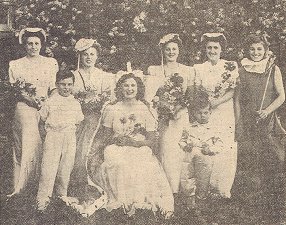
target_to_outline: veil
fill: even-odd
[[[101,140],[100,135],[103,129],[102,123],[105,113],[106,109],[109,105],[114,103],[110,103],[105,105],[102,109],[102,113],[101,115],[96,129],[92,136],[88,149],[85,163],[85,167],[87,176],[87,182],[86,193],[83,201],[81,203],[78,199],[67,197],[61,198],[66,204],[71,207],[77,212],[84,217],[88,217],[94,214],[98,210],[104,207],[104,206],[107,201],[107,196],[104,190],[100,185],[98,181],[98,174],[99,168],[103,161],[103,156],[104,146]]]

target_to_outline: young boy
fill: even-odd
[[[41,119],[45,121],[46,137],[44,144],[41,173],[37,198],[38,206],[38,210],[42,211],[45,210],[54,192],[56,196],[61,197],[66,196],[71,172],[73,168],[76,149],[76,138],[75,134],[76,128],[76,124],[79,124],[83,117],[80,104],[71,94],[74,83],[74,74],[70,71],[58,71],[56,79],[56,83],[57,91],[51,95],[51,96],[44,104],[40,111]]]
[[[209,192],[209,187],[213,164],[213,157],[223,149],[223,144],[217,133],[217,128],[208,123],[211,115],[211,109],[209,100],[207,95],[203,94],[197,94],[192,102],[191,107],[189,107],[190,119],[191,122],[188,128],[185,129],[183,133],[182,138],[179,144],[185,152],[185,156],[183,162],[181,174],[181,191],[184,196],[187,197],[186,203],[189,208],[194,208],[196,202],[206,199]]]

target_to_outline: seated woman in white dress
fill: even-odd
[[[115,91],[117,102],[106,107],[101,118],[101,125],[97,132],[88,157],[87,169],[89,174],[90,183],[102,190],[101,194],[107,196],[105,203],[103,207],[110,211],[114,209],[123,208],[128,215],[133,215],[137,209],[148,209],[154,212],[160,212],[168,217],[173,214],[174,206],[174,201],[171,189],[165,174],[156,157],[153,151],[157,150],[156,120],[145,103],[144,98],[144,94],[145,88],[140,78],[136,77],[132,74],[125,74],[118,80]],[[93,214],[99,206],[94,196],[90,191],[90,198],[85,200],[80,206],[74,206],[83,214]]]

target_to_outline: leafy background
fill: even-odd
[[[271,48],[278,57],[279,64],[283,64],[282,56],[284,52],[286,39],[286,0],[247,0],[137,0],[76,0],[72,1],[66,0],[17,0],[15,11],[15,35],[24,27],[30,25],[43,27],[49,33],[45,54],[57,58],[60,63],[75,64],[76,56],[73,47],[77,40],[82,37],[91,37],[97,39],[102,46],[102,51],[98,66],[110,71],[117,71],[125,68],[127,61],[131,61],[133,68],[146,69],[149,64],[160,64],[160,51],[158,47],[158,43],[161,36],[171,32],[180,34],[184,44],[180,60],[184,63],[190,65],[201,62],[204,58],[200,44],[200,36],[206,32],[222,32],[227,36],[228,46],[224,54],[225,58],[238,61],[243,57],[242,44],[244,39],[249,32],[265,33],[269,35],[269,39],[272,44]]]

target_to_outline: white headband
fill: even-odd
[[[25,28],[21,30],[19,34],[19,44],[23,44],[23,36],[26,32],[31,33],[41,33],[43,35],[44,39],[45,42],[46,40],[46,35],[45,31],[41,28]]]
[[[202,42],[207,38],[213,38],[222,37],[226,42],[226,38],[223,33],[204,33],[201,38],[201,42]]]

